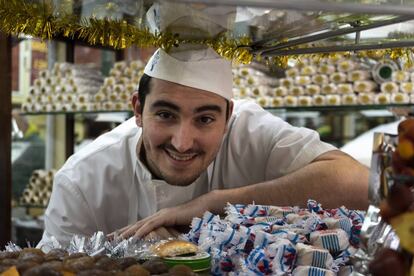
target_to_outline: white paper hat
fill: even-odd
[[[175,52],[168,54],[163,49],[158,49],[150,59],[145,68],[144,73],[152,77],[172,82],[191,87],[215,93],[229,100],[233,97],[232,88],[232,84],[233,80],[231,62],[221,58],[212,48],[193,49],[180,46]]]

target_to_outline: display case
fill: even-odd
[[[116,1],[105,3],[97,1],[63,1],[52,5],[48,2],[35,3],[18,0],[0,3],[0,14],[5,19],[0,22],[0,28],[6,35],[21,33],[64,43],[64,61],[76,64],[75,47],[111,48],[115,53],[114,61],[132,60],[127,49],[134,47],[162,47],[169,49],[187,43],[211,46],[224,57],[239,63],[252,65],[238,69],[242,76],[244,68],[252,68],[265,76],[256,83],[254,78],[235,78],[236,86],[253,88],[248,92],[236,91],[237,98],[251,98],[276,115],[282,117],[296,125],[319,129],[323,140],[339,146],[376,124],[389,122],[395,119],[392,114],[368,116],[363,110],[382,110],[394,107],[411,108],[414,97],[411,81],[413,34],[411,30],[414,14],[414,3],[397,1],[215,1],[204,0],[158,1],[159,6],[168,11],[160,16],[154,13],[159,22],[156,26],[146,25],[146,15],[154,1]],[[0,219],[3,223],[0,236],[0,248],[11,239],[10,229],[11,211],[10,207],[12,184],[10,159],[12,150],[19,150],[17,145],[13,147],[10,139],[11,103],[11,37],[3,35],[0,39],[0,55],[3,66],[0,70],[0,91],[2,98],[0,124],[5,131],[0,135],[0,152],[4,155],[0,160]],[[123,112],[128,111],[128,106],[92,110],[87,107],[70,110],[53,108],[52,101],[43,106],[24,109],[25,116],[45,116],[49,128],[57,123],[50,123],[57,118],[65,124],[64,131],[65,159],[73,153],[75,133],[75,117],[109,111]],[[330,81],[352,91],[341,94],[331,92],[315,93]],[[311,80],[319,74],[312,74],[312,69],[324,76],[337,74],[337,79],[319,82]],[[187,13],[196,14],[203,19],[183,23],[177,19]],[[321,64],[332,65],[341,69],[323,72]],[[254,90],[254,85],[270,87],[265,94]],[[356,64],[356,59],[363,65],[352,71],[345,64]],[[283,80],[290,81],[289,77],[299,82],[294,85],[282,85]],[[409,77],[398,80],[398,72],[410,72]],[[105,75],[109,74],[110,66],[103,64],[109,60],[102,60]],[[363,72],[354,79],[349,80],[354,71]],[[48,62],[52,72],[53,67],[54,52]],[[166,29],[162,26],[172,22],[178,23]],[[145,59],[154,48],[150,48],[141,58]],[[246,77],[258,74],[247,69]],[[280,87],[286,87],[285,91],[272,91]],[[19,11],[18,16],[13,17],[11,13]],[[200,32],[202,26],[207,28],[206,32]],[[354,94],[345,101],[345,95]],[[55,134],[49,132],[50,138]]]

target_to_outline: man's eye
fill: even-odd
[[[156,115],[160,118],[165,120],[166,119],[171,119],[173,118],[173,114],[172,114],[168,112],[158,112]]]
[[[209,124],[213,122],[214,120],[215,119],[207,116],[204,116],[199,118],[200,123],[205,124]]]

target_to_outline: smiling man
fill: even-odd
[[[221,214],[226,203],[250,203],[280,205],[304,205],[309,197],[318,200],[327,208],[345,205],[351,208],[364,208],[367,203],[368,170],[353,159],[320,140],[318,134],[312,130],[294,127],[267,112],[252,101],[232,101],[232,64],[222,59],[211,49],[179,51],[169,54],[159,49],[147,64],[137,92],[131,97],[135,116],[112,131],[103,135],[83,150],[71,157],[56,175],[51,199],[45,217],[45,231],[41,245],[45,244],[53,236],[65,243],[75,234],[90,235],[100,230],[108,234],[115,232],[123,237],[141,237],[161,226],[188,225],[194,216],[201,216],[206,210]]]

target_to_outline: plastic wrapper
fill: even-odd
[[[352,84],[344,83],[339,83],[337,86],[337,92],[340,94],[351,94],[353,93],[353,89]]]
[[[350,82],[360,81],[362,80],[366,80],[370,78],[371,72],[362,70],[356,70],[354,71],[348,72],[347,76],[347,80]]]
[[[387,104],[391,102],[391,98],[389,93],[379,93],[375,95],[375,103],[378,104]]]
[[[300,96],[304,94],[304,90],[302,86],[293,86],[289,89],[289,93],[288,94],[292,96]]]
[[[409,103],[410,101],[410,96],[404,93],[393,93],[391,96],[391,102],[393,103],[400,104]]]
[[[333,74],[336,70],[334,65],[330,64],[323,64],[319,66],[318,71],[319,73],[327,75]]]
[[[311,76],[316,74],[317,70],[317,68],[315,66],[311,65],[306,65],[308,66],[304,66],[301,70],[301,74],[307,76]]]
[[[279,85],[284,87],[289,88],[294,85],[295,81],[294,83],[294,79],[290,78],[283,78],[279,79]]]
[[[406,82],[410,80],[410,73],[405,71],[397,70],[393,72],[391,77],[394,82],[403,83],[401,82]]]
[[[318,74],[316,75],[315,75],[311,77],[312,79],[312,83],[316,84],[317,85],[322,85],[327,84],[329,83],[329,79],[327,75],[322,74]]]
[[[400,84],[400,91],[404,93],[410,94],[413,93],[414,89],[414,83],[412,82],[404,82]]]
[[[335,94],[337,90],[337,86],[335,84],[331,83],[327,84],[325,84],[321,86],[321,93],[326,95],[327,94]]]
[[[371,93],[360,93],[358,96],[358,103],[363,104],[373,104],[374,102],[374,95]]]
[[[285,71],[287,77],[291,78],[295,78],[295,77],[299,76],[299,70],[296,68],[290,68]]]
[[[311,84],[311,78],[308,76],[297,76],[295,79],[295,84],[299,86],[303,86]]]
[[[342,60],[341,62],[340,60],[337,66],[337,70],[340,72],[349,72],[354,70],[357,69],[357,64],[351,60]]]
[[[326,269],[331,269],[333,263],[333,259],[331,255],[328,250],[318,248],[308,245],[302,244],[298,244],[296,247],[297,254],[296,261],[296,266],[312,266],[321,268]]]
[[[324,95],[315,95],[312,97],[312,101],[313,105],[318,106],[322,106],[326,105],[326,96]]]
[[[345,105],[354,105],[358,103],[358,99],[356,95],[352,94],[348,94],[346,95],[342,95],[341,100],[342,104]]]
[[[287,106],[297,106],[297,100],[298,100],[296,96],[293,96],[289,95],[284,97],[284,105]]]
[[[341,72],[337,72],[332,74],[331,74],[329,78],[331,82],[332,82],[336,84],[343,83],[347,81],[347,75],[345,73]]]
[[[341,99],[340,95],[334,94],[329,94],[327,95],[326,96],[326,101],[327,105],[340,105],[341,103]]]
[[[271,101],[271,105],[269,106],[274,107],[279,107],[283,106],[284,102],[283,101],[283,97],[272,97]]]
[[[305,94],[307,95],[311,95],[311,96],[319,94],[321,89],[319,85],[311,84],[310,85],[306,85],[305,90]]]
[[[374,91],[376,89],[377,85],[375,82],[371,81],[363,80],[365,81],[358,81],[354,82],[354,86],[353,84],[354,91],[361,93],[366,93]]]
[[[298,105],[301,106],[311,106],[312,102],[312,97],[310,96],[299,96],[298,99]]]
[[[399,91],[399,87],[397,83],[393,82],[383,82],[380,87],[381,92],[386,93],[397,93]]]
[[[308,266],[299,266],[295,268],[292,273],[292,276],[301,276],[318,275],[331,276],[335,276],[335,274],[337,274],[332,271],[316,267]]]

